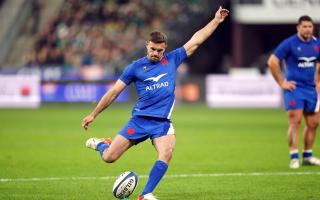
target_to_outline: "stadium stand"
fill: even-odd
[[[1,7],[5,0],[0,0],[0,7]]]
[[[66,67],[79,67],[91,65],[97,65],[105,67],[108,73],[115,74],[133,59],[144,54],[144,38],[152,29],[165,30],[175,43],[179,43],[179,39],[185,39],[178,36],[179,29],[170,29],[182,22],[188,22],[188,17],[193,17],[198,13],[203,13],[207,7],[200,7],[197,0],[189,1],[188,5],[183,1],[176,1],[172,4],[169,0],[159,1],[135,0],[136,1],[118,0],[111,1],[75,0],[68,0],[63,3],[59,12],[47,25],[45,28],[38,33],[32,52],[28,55],[27,66],[45,66],[60,65]]]
[[[56,15],[62,4],[63,0],[48,1],[46,0],[9,0],[15,5],[21,2],[26,2],[27,6],[22,7],[16,12],[21,13],[28,11],[26,15],[22,17],[22,22],[23,26],[18,29],[18,33],[11,45],[7,50],[7,55],[3,62],[4,66],[9,66],[14,68],[23,67],[25,64],[27,59],[27,55],[31,50],[34,42],[36,38],[37,33],[33,33],[32,30],[36,26],[38,26],[36,31],[44,29],[52,18]],[[38,17],[36,20],[37,14],[33,13],[36,9],[34,4],[38,2],[40,5],[38,13]],[[17,23],[11,23],[12,27],[17,26]],[[13,1],[17,1],[18,3],[16,3]]]

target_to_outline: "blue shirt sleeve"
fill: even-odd
[[[285,40],[281,43],[278,46],[275,50],[274,53],[275,56],[279,58],[279,60],[281,60],[285,59],[288,55],[290,51],[290,44],[288,39],[286,40]]]
[[[184,48],[185,47],[181,47],[179,48],[178,48],[168,53],[168,57],[172,57],[170,56],[174,57],[174,61],[175,61],[176,68],[178,68],[178,67],[183,61],[187,56],[186,51]]]
[[[122,74],[120,75],[119,79],[125,83],[127,85],[128,85],[134,81],[135,80],[134,69],[134,64],[131,64],[127,66],[124,70]]]

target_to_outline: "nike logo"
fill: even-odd
[[[165,74],[161,74],[155,77],[151,77],[144,80],[145,81],[149,81],[150,80],[156,82],[158,82],[160,79],[161,78],[166,75],[168,74],[166,72]]]
[[[311,62],[317,59],[315,58],[317,57],[308,57],[310,58],[306,57],[299,57],[298,60],[307,62]]]

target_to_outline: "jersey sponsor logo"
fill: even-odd
[[[318,52],[319,50],[319,46],[318,45],[314,45],[313,50],[314,48],[314,51]]]
[[[150,80],[156,82],[157,82],[164,76],[168,74],[166,72],[165,74],[161,74],[155,77],[151,77],[144,80],[145,81],[149,81]]]
[[[314,62],[316,59],[316,57],[300,57],[297,59],[301,62],[298,63],[298,67],[303,68],[307,68],[314,67],[315,63]]]
[[[167,75],[167,73],[163,73],[165,74],[161,74],[157,76],[148,78],[143,81],[152,81],[157,83],[150,85],[146,86],[146,91],[151,91],[157,89],[164,88],[162,87],[167,87],[169,86],[169,82],[166,82],[168,81],[158,83],[159,80],[163,77]]]
[[[146,91],[151,91],[157,89],[159,89],[163,87],[168,87],[169,86],[169,82],[160,82],[162,83],[157,83],[152,85],[146,86]]]

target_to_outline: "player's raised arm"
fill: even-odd
[[[204,27],[195,33],[189,41],[183,46],[185,49],[188,57],[191,56],[198,47],[213,33],[220,23],[224,21],[224,19],[228,16],[229,12],[227,9],[223,9],[220,5],[220,7],[216,13],[214,19],[213,19]]]
[[[124,89],[125,89],[126,85],[123,81],[119,80],[105,93],[105,94],[101,99],[95,108],[92,113],[91,113],[83,119],[82,123],[82,127],[86,130],[87,130],[90,123],[96,118],[98,114],[108,107],[108,106],[112,104],[112,103]]]

